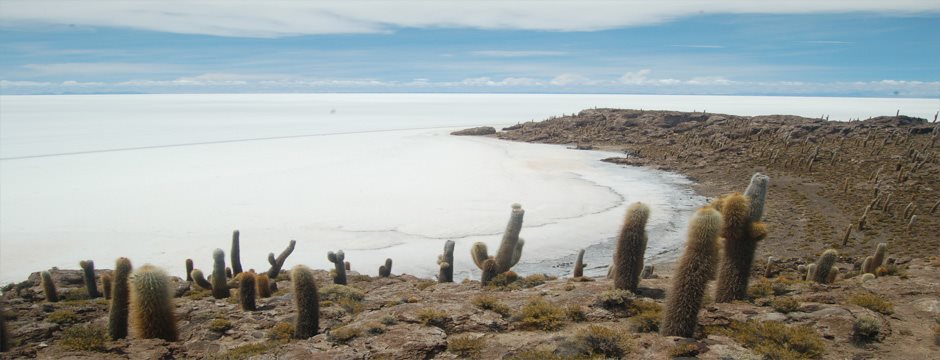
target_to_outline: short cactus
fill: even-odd
[[[213,297],[217,299],[224,299],[230,297],[230,289],[227,282],[224,251],[220,249],[215,249],[213,253],[213,260],[214,262],[211,282],[212,286],[211,288]]]
[[[239,292],[238,290],[240,308],[245,311],[256,311],[256,278],[254,273],[248,272],[244,272],[238,275],[240,279],[239,284]]]
[[[887,243],[879,243],[876,248],[871,265],[871,271],[865,271],[874,273],[874,270],[883,265],[885,259],[886,253],[886,249]]]
[[[346,285],[347,281],[346,273],[344,263],[344,254],[342,250],[335,253],[331,251],[328,254],[328,260],[335,264],[335,273],[333,279],[335,284]]]
[[[273,253],[269,253],[268,260],[271,266],[267,273],[268,277],[271,279],[277,279],[284,264],[287,258],[294,250],[296,244],[296,240],[291,240],[287,248],[284,250],[275,258]]]
[[[686,247],[675,273],[675,279],[668,294],[661,329],[662,335],[673,336],[692,337],[696,328],[698,316],[708,281],[712,278],[718,258],[717,239],[722,226],[720,214],[711,207],[706,207],[699,210],[690,222]]]
[[[56,286],[49,271],[44,271],[40,273],[41,277],[41,284],[45,297],[48,302],[58,302],[58,295],[57,291]]]
[[[717,280],[715,301],[720,303],[747,299],[747,289],[757,243],[766,237],[766,230],[759,217],[763,212],[764,199],[754,200],[739,194],[732,194],[722,199],[721,204],[723,249],[723,257],[719,264]],[[747,191],[758,196],[766,194],[766,190],[754,190],[753,187],[767,186],[766,177],[755,175]],[[751,210],[750,206],[759,206],[761,211]]]
[[[203,272],[199,269],[195,269],[191,272],[191,276],[195,284],[202,289],[212,291],[213,286],[204,276]]]
[[[192,259],[186,259],[185,261],[186,275],[186,281],[192,283],[194,280],[191,275],[194,269],[194,264]]]
[[[833,249],[829,249],[824,251],[815,264],[815,271],[812,280],[818,283],[828,283],[829,275],[838,257],[838,252]]]
[[[293,286],[294,300],[297,311],[294,327],[294,338],[299,339],[306,339],[312,337],[318,333],[319,327],[319,297],[314,275],[310,269],[302,265],[298,265],[293,268],[290,275]]]
[[[639,283],[639,279],[643,266],[644,256],[648,239],[646,231],[646,226],[650,211],[648,206],[637,201],[629,206],[617,242],[617,246],[614,255],[615,272],[614,277],[614,288],[636,292]]]
[[[97,283],[95,278],[95,274],[94,263],[91,259],[78,262],[81,268],[83,273],[83,280],[88,296],[93,299],[100,297],[97,287]]]
[[[122,257],[117,259],[113,273],[112,298],[110,303],[108,327],[110,337],[115,340],[127,337],[128,331],[129,284],[129,279],[132,269],[131,263],[129,259]]]
[[[172,302],[172,291],[167,274],[162,270],[151,265],[144,265],[133,273],[131,280],[131,292],[130,311],[131,323],[135,331],[136,337],[145,339],[157,338],[169,341],[176,341],[178,336]]]
[[[494,259],[487,259],[483,261],[483,265],[481,277],[481,285],[486,287],[490,282],[498,273],[497,269],[498,267]]]
[[[806,266],[806,275],[805,280],[807,281],[811,281],[815,278],[816,266],[818,266],[814,263],[812,263]]]
[[[387,258],[384,265],[380,266],[379,271],[379,276],[382,277],[390,277],[391,273],[392,263],[392,259],[388,258]]]
[[[442,255],[439,255],[438,261],[439,269],[438,281],[442,283],[447,282],[453,282],[453,255],[455,244],[455,242],[451,240],[446,240],[444,247],[444,251]]]
[[[231,259],[233,276],[242,273],[242,266],[240,260],[240,234],[239,230],[233,230],[232,240],[230,257]]]
[[[862,272],[865,273],[871,273],[873,274],[876,267],[872,266],[873,261],[873,257],[871,256],[867,256],[863,261],[861,267]]]
[[[579,277],[583,277],[583,271],[586,265],[583,262],[583,258],[585,251],[584,249],[580,249],[577,256],[575,264],[574,263],[573,277],[577,278]]]
[[[102,291],[105,298],[105,299],[110,300],[111,298],[111,285],[112,287],[111,275],[110,275],[106,273],[101,276]]]
[[[270,280],[266,274],[261,274],[256,276],[255,280],[256,284],[257,292],[258,297],[265,298],[271,297],[272,295]]]

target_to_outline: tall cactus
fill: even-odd
[[[240,277],[239,286],[239,304],[242,310],[247,311],[256,311],[256,278],[254,273],[250,272],[243,272],[237,276]]]
[[[722,225],[720,214],[711,207],[704,207],[697,212],[690,222],[686,247],[675,274],[675,279],[668,294],[662,324],[661,333],[666,336],[673,336],[692,337],[697,323],[697,317],[699,313],[708,281],[713,277],[718,257],[717,240]]]
[[[230,289],[227,284],[225,260],[224,251],[220,249],[215,249],[213,253],[213,260],[214,262],[211,282],[213,287],[211,288],[213,297],[217,299],[224,299],[231,296]]]
[[[110,337],[115,340],[127,337],[128,331],[129,284],[129,279],[132,269],[131,263],[129,259],[122,257],[117,259],[113,274],[112,295],[112,299],[110,304],[108,325]]]
[[[584,249],[580,249],[578,253],[576,261],[574,265],[573,277],[577,278],[579,277],[583,277],[583,271],[586,265],[583,262],[583,258],[585,251]]]
[[[438,281],[442,283],[449,282],[453,282],[453,253],[455,245],[455,242],[451,240],[446,240],[443,254],[438,257],[439,272],[438,277]]]
[[[110,275],[106,273],[101,276],[102,291],[104,296],[106,300],[110,300],[111,298],[111,287],[112,283],[111,278],[112,280],[111,275]]]
[[[344,260],[345,256],[342,250],[335,253],[331,251],[328,254],[328,260],[335,264],[335,274],[333,279],[335,284],[346,285],[347,283],[346,270],[345,272]]]
[[[299,339],[307,339],[317,334],[319,327],[319,297],[314,275],[310,269],[302,265],[298,265],[293,268],[290,275],[293,286],[294,298],[295,306],[297,310],[294,327],[294,338]]]
[[[520,240],[519,235],[521,231],[525,211],[522,208],[520,204],[513,204],[510,219],[508,223],[495,258],[498,273],[502,273],[510,270],[513,265],[518,261],[518,256],[521,256],[521,249],[516,249]]]
[[[747,298],[747,289],[755,252],[759,241],[765,238],[767,234],[765,227],[760,221],[764,211],[769,178],[757,172],[752,178],[746,192],[752,197],[746,197],[740,194],[731,194],[720,201],[720,207],[723,221],[722,232],[724,252],[719,267],[717,281],[715,302],[730,302],[734,300],[742,300]]]
[[[629,206],[617,241],[617,245],[614,255],[614,288],[636,292],[639,282],[639,278],[642,271],[645,251],[648,239],[646,231],[646,226],[650,212],[649,206],[637,201]]]
[[[95,276],[94,262],[91,260],[86,260],[78,262],[83,272],[83,280],[88,296],[92,299],[100,297],[97,287]]]
[[[829,283],[830,272],[832,271],[838,256],[838,252],[833,249],[829,249],[824,251],[815,264],[815,271],[812,280],[818,283]]]
[[[41,284],[45,297],[48,302],[58,302],[58,295],[57,291],[56,286],[49,271],[44,271],[40,273],[41,279]]]
[[[162,270],[151,265],[145,265],[135,271],[131,278],[131,294],[130,311],[131,321],[137,337],[146,339],[157,338],[169,341],[176,341],[178,336],[172,302],[172,291],[167,274]]]
[[[232,265],[233,277],[239,274],[243,271],[240,259],[240,234],[239,230],[233,230],[232,240],[230,257],[231,259]]]
[[[186,275],[186,281],[191,282],[195,281],[194,280],[191,275],[194,269],[194,264],[192,259],[186,259],[185,261]]]
[[[391,273],[392,263],[392,259],[388,258],[387,258],[384,265],[380,266],[379,271],[379,276],[382,277],[390,277]]]

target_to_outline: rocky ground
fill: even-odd
[[[606,161],[679,171],[697,181],[696,189],[708,197],[743,190],[753,172],[763,172],[772,178],[765,219],[771,233],[758,247],[759,259],[771,255],[778,259],[769,267],[763,259],[755,262],[749,301],[715,304],[708,299],[699,317],[700,328],[694,338],[663,337],[656,333],[662,305],[671,280],[667,268],[657,266],[657,277],[642,280],[638,293],[614,290],[608,279],[554,279],[532,273],[482,289],[480,282],[440,283],[407,275],[377,278],[350,273],[349,286],[333,285],[328,272],[316,271],[321,299],[320,335],[304,340],[291,339],[294,310],[289,279],[282,273],[273,296],[258,300],[258,311],[242,311],[234,298],[218,299],[177,278],[174,304],[181,340],[174,342],[134,338],[113,341],[107,338],[108,300],[87,298],[78,270],[51,270],[63,300],[46,302],[36,273],[24,282],[4,287],[2,304],[14,346],[2,358],[170,359],[175,358],[246,359],[557,359],[612,358],[662,359],[677,358],[722,359],[940,359],[940,220],[934,205],[940,197],[936,124],[904,117],[889,117],[841,124],[789,116],[743,117],[715,114],[595,109],[571,116],[515,125],[495,135],[503,139],[564,144],[621,152]],[[841,273],[833,284],[804,282],[799,266],[813,262],[823,249],[838,248]],[[891,264],[879,277],[864,282],[857,272],[860,258],[870,254],[878,242],[887,242]],[[868,207],[864,223],[859,230],[859,219]],[[843,246],[845,228],[853,228]]]

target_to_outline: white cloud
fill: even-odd
[[[35,74],[42,75],[91,75],[114,74],[130,74],[146,72],[149,73],[164,73],[173,71],[178,69],[175,65],[162,64],[130,63],[101,62],[77,63],[26,64],[21,67]]]
[[[547,51],[531,50],[527,51],[521,50],[482,50],[480,51],[474,51],[470,53],[473,55],[491,57],[534,57],[557,56],[562,56],[567,54],[566,52],[556,51]]]
[[[561,74],[557,76],[550,80],[550,84],[558,86],[586,85],[596,84],[596,81],[590,79],[584,76],[576,74],[565,73],[567,74]]]
[[[634,85],[643,84],[646,80],[647,75],[651,74],[651,69],[644,69],[634,72],[629,72],[620,77],[620,82],[624,84],[629,84]]]
[[[37,0],[4,0],[2,21],[6,27],[22,22],[31,22],[131,28],[164,32],[244,37],[275,37],[317,34],[340,34],[388,32],[398,28],[457,28],[565,31],[590,31],[655,24],[695,15],[727,13],[780,14],[835,13],[865,12],[885,14],[917,14],[940,12],[940,2],[919,0],[856,0],[852,1],[830,0],[751,1],[729,0],[678,0],[653,2],[636,0],[610,1],[474,1],[470,0],[406,1],[295,1],[203,0],[181,1]]]

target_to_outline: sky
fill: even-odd
[[[516,93],[596,93],[839,96],[940,98],[940,0],[762,1],[661,0],[657,1],[356,1],[83,1],[0,0],[0,94],[151,93],[405,92]]]

